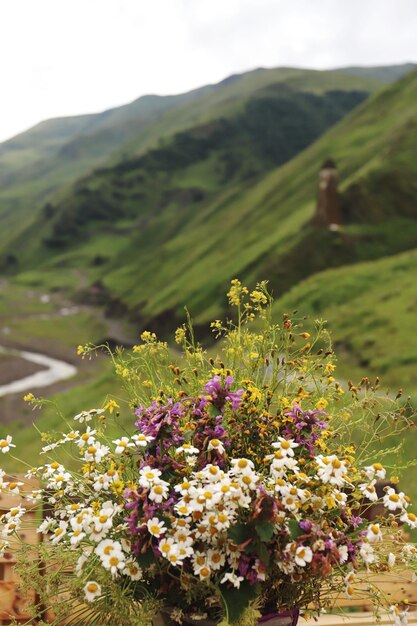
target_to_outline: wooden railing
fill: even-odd
[[[14,621],[22,624],[27,623],[30,618],[28,607],[35,599],[35,593],[27,593],[23,596],[19,590],[19,579],[15,571],[17,540],[13,538],[10,543],[10,550],[0,557],[0,625],[10,625]],[[18,495],[0,493],[0,515],[6,513],[10,509],[20,505],[28,510],[23,519],[23,530],[19,533],[20,539],[30,545],[37,545],[39,539],[36,529],[35,517],[38,509],[37,504],[32,504]],[[4,478],[11,482],[24,482],[24,490],[27,492],[38,487],[38,483],[34,480],[29,480],[21,476],[10,476]]]

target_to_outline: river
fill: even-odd
[[[32,389],[51,385],[57,382],[71,378],[77,373],[77,368],[73,365],[63,361],[38,353],[21,350],[10,349],[0,346],[0,352],[13,355],[47,368],[30,375],[0,386],[0,397],[8,395],[32,390]]]

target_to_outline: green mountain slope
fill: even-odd
[[[53,250],[47,245],[35,250],[43,278],[38,273],[22,276],[21,280],[50,280],[60,267],[81,268],[100,295],[114,309],[127,312],[143,324],[174,325],[182,316],[182,305],[186,302],[200,324],[224,313],[223,291],[225,283],[237,274],[249,280],[268,277],[276,294],[289,288],[307,275],[334,266],[393,254],[417,246],[417,147],[414,140],[417,121],[417,72],[414,72],[361,105],[315,143],[289,162],[265,175],[246,178],[239,170],[225,183],[218,180],[220,157],[218,146],[223,144],[217,137],[214,151],[195,154],[186,150],[179,151],[192,157],[178,167],[175,142],[135,160],[126,161],[111,169],[104,170],[85,180],[59,205],[49,224],[66,213],[85,220],[85,232],[75,233],[70,248]],[[318,171],[323,160],[330,154],[338,163],[348,223],[340,235],[309,225],[314,210]],[[47,222],[37,225],[36,238],[45,236]],[[185,133],[185,137],[195,149],[194,137]],[[95,210],[95,221],[89,220]],[[242,151],[242,163],[247,161]]]
[[[362,91],[373,92],[380,88],[381,80],[345,74],[341,71],[328,71],[324,72],[286,68],[262,69],[231,77],[216,85],[211,85],[177,96],[145,96],[130,104],[95,115],[89,115],[48,121],[0,145],[0,247],[21,231],[23,227],[36,221],[40,206],[55,197],[57,192],[65,194],[66,187],[79,177],[111,158],[114,163],[127,156],[141,154],[148,149],[157,146],[160,140],[182,130],[221,117],[235,115],[255,92],[272,84],[289,86],[294,89],[319,94],[331,90]]]
[[[275,303],[276,310],[281,312],[296,309],[314,319],[326,319],[332,334],[336,352],[341,358],[341,374],[356,375],[360,378],[365,371],[370,375],[381,377],[383,383],[387,383],[396,391],[401,388],[417,396],[417,385],[415,377],[415,370],[417,363],[417,337],[415,331],[415,321],[417,306],[415,283],[417,267],[417,250],[370,262],[359,263],[353,266],[326,270],[300,283]]]

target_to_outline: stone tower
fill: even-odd
[[[326,226],[332,230],[338,230],[342,222],[342,218],[339,195],[337,187],[338,180],[336,163],[331,159],[327,159],[323,164],[319,173],[319,184],[316,211],[313,221],[317,226]]]

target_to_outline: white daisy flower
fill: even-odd
[[[151,468],[150,466],[144,466],[139,472],[139,485],[145,488],[150,488],[154,482],[158,482],[161,475],[161,471],[155,468]]]
[[[21,505],[17,505],[19,506],[13,507],[3,516],[3,519],[8,519],[6,520],[14,519],[18,519],[23,516],[26,512],[26,509],[21,506]]]
[[[390,511],[394,511],[398,509],[402,509],[409,506],[404,497],[404,493],[397,493],[394,488],[389,487],[386,491],[386,493],[383,499],[384,506]]]
[[[207,561],[210,569],[215,571],[222,568],[225,563],[226,557],[225,553],[217,549],[209,549],[207,552]]]
[[[51,542],[55,545],[58,543],[65,537],[68,525],[68,523],[64,521],[60,521],[58,526],[53,532],[53,536],[51,540]]]
[[[184,501],[179,501],[174,507],[176,512],[180,515],[187,517],[192,514],[192,509],[190,505],[183,502]]]
[[[130,441],[128,437],[122,437],[122,438],[114,440],[113,439],[113,443],[116,443],[115,454],[121,454],[127,450],[129,448],[135,448],[136,446],[135,442]]]
[[[120,542],[107,539],[102,541],[95,547],[94,551],[100,558],[111,555],[112,552],[122,552],[122,546]]]
[[[43,454],[52,450],[56,448],[64,442],[63,440],[58,440],[60,441],[54,442],[52,443],[42,447],[41,452],[41,454]]]
[[[88,602],[92,602],[98,597],[101,595],[101,587],[97,582],[93,581],[88,581],[84,587],[84,591],[85,597]]]
[[[0,442],[0,449],[2,453],[6,453],[10,451],[10,447],[11,448],[16,446],[10,442],[12,442],[12,436],[8,435],[7,435],[5,439],[1,439]]]
[[[214,450],[219,454],[224,454],[225,450],[224,446],[220,440],[213,438],[215,439],[211,439],[208,445],[208,450]]]
[[[38,526],[37,531],[39,533],[46,534],[48,533],[55,522],[54,518],[48,517],[46,517],[44,521]]]
[[[282,437],[278,437],[278,441],[271,444],[273,448],[279,450],[283,456],[294,456],[294,449],[300,445],[296,443],[291,439],[288,440]]]
[[[9,492],[15,494],[15,495],[19,495],[20,493],[20,486],[21,488],[24,484],[23,482],[17,481],[15,482],[9,482],[9,483],[7,487]]]
[[[381,530],[379,524],[370,524],[368,527],[367,535],[366,537],[369,543],[373,543],[382,542],[383,538]]]
[[[204,475],[204,479],[207,479],[211,482],[217,482],[222,481],[225,477],[225,472],[218,467],[218,466],[210,464],[208,464],[204,469],[203,473]]]
[[[122,573],[125,575],[129,576],[133,581],[141,580],[143,576],[142,570],[141,569],[135,561],[131,560],[132,561],[126,561],[125,563],[125,567]]]
[[[75,530],[70,537],[70,544],[73,545],[78,545],[82,540],[82,539],[86,537],[86,534],[80,530]]]
[[[327,456],[317,455],[316,460],[319,467],[317,472],[318,476],[323,483],[329,483],[338,486],[342,486],[346,482],[345,477],[347,474],[347,467],[345,461],[341,461],[334,455]]]
[[[109,570],[113,577],[120,573],[125,567],[125,562],[123,552],[114,550],[108,555],[104,554],[101,558],[102,565],[105,569]]]
[[[359,485],[359,489],[367,499],[374,502],[378,500],[378,497],[377,492],[375,487],[376,481],[376,479],[374,479],[369,483],[363,483]]]
[[[183,452],[188,455],[192,455],[199,454],[199,449],[193,446],[189,443],[183,443],[180,447],[176,448],[176,453],[178,454]]]
[[[83,553],[78,559],[76,564],[75,571],[76,575],[79,577],[82,573],[83,566],[89,561],[89,555],[85,553]]]
[[[294,559],[296,564],[301,567],[305,567],[309,563],[312,561],[313,555],[311,548],[303,546],[299,546],[296,550]]]
[[[374,463],[373,465],[365,467],[364,469],[367,476],[371,481],[375,478],[383,480],[386,476],[386,471],[380,463]]]
[[[369,543],[363,543],[360,550],[360,554],[364,561],[367,565],[369,564],[376,563],[378,559],[372,547]]]
[[[164,557],[166,557],[174,550],[175,544],[174,539],[170,537],[171,538],[164,538],[159,542],[158,546],[159,550]]]
[[[75,416],[74,415],[74,420],[79,422],[81,423],[90,421],[95,417],[101,415],[104,413],[103,409],[92,409],[88,411],[83,411]]]
[[[108,455],[110,451],[109,447],[96,442],[92,445],[88,446],[84,454],[85,459],[90,462],[100,463],[103,458]]]
[[[194,552],[192,546],[187,543],[179,542],[176,547],[177,549],[177,554],[179,559],[183,560],[192,556]]]
[[[162,503],[164,499],[168,498],[168,491],[169,483],[164,481],[160,481],[155,483],[152,485],[148,494],[148,498],[153,501],[157,503]]]
[[[248,473],[243,475],[240,479],[240,482],[244,489],[255,490],[260,479],[259,478],[253,471],[252,473]]]
[[[138,446],[142,447],[146,447],[148,443],[149,443],[155,439],[155,438],[151,436],[147,436],[143,434],[136,434],[131,437],[131,438],[135,443]]]
[[[349,553],[348,554],[348,549],[346,545],[340,545],[342,546],[338,546],[339,558],[339,562],[340,564],[344,564],[348,559]]]
[[[244,579],[243,577],[239,576],[233,572],[227,572],[223,577],[220,582],[222,584],[226,582],[231,582],[235,588],[239,588],[241,583]]]
[[[344,507],[345,507],[347,499],[347,494],[344,493],[338,490],[334,490],[333,493],[333,497],[335,501],[339,506]]]
[[[63,434],[64,440],[63,438],[63,443],[76,441],[80,436],[80,435],[79,431],[70,431],[72,432],[65,434],[64,432]]]
[[[150,534],[158,538],[167,531],[163,521],[160,521],[158,518],[154,517],[152,519],[148,520],[147,525],[148,530]]]
[[[82,447],[85,445],[93,445],[95,441],[95,437],[93,436],[97,433],[97,429],[91,429],[88,425],[86,432],[79,436],[77,443],[78,447]]]
[[[231,460],[232,470],[233,474],[251,474],[254,469],[254,463],[250,460],[243,458],[235,459]]]
[[[417,528],[417,516],[413,513],[407,513],[405,510],[403,514],[400,518],[400,521],[407,523],[412,529]]]
[[[408,544],[404,545],[401,551],[401,553],[404,559],[408,560],[409,559],[417,558],[417,547],[412,544]]]
[[[408,618],[407,615],[408,607],[406,610],[400,611],[397,605],[390,605],[389,609],[393,618],[393,622],[394,626],[407,626],[408,622]]]

